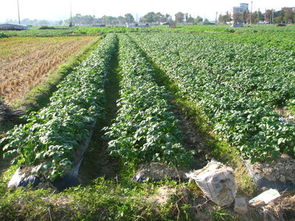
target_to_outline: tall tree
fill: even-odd
[[[234,13],[233,14],[233,20],[235,24],[243,23],[243,14],[238,12]]]
[[[264,21],[264,17],[261,11],[259,9],[258,11],[258,21]]]
[[[265,17],[265,21],[271,23],[272,21],[272,10],[269,10],[269,9],[265,11],[264,16]]]
[[[251,23],[253,24],[257,24],[259,21],[259,15],[257,11],[256,11],[252,13],[249,19],[251,19]]]
[[[283,23],[284,21],[284,12],[285,11],[282,10],[274,12],[274,18],[273,19],[275,23]]]
[[[168,14],[165,14],[166,23],[167,22],[172,22],[173,20],[172,21],[172,16]]]
[[[188,15],[186,19],[186,23],[191,24],[195,23],[195,22],[194,18],[190,15]]]
[[[230,16],[229,12],[225,12],[227,13],[224,15],[219,15],[219,20],[218,18],[219,23],[226,24],[226,23],[231,21],[231,14]]]
[[[295,13],[292,8],[283,8],[284,14],[284,19],[285,23],[294,23],[294,17]]]
[[[184,15],[185,17],[184,13],[180,12],[179,12],[175,14],[175,22],[178,23],[183,23],[184,19]]]
[[[157,17],[155,12],[150,12],[148,13],[141,18],[141,21],[147,23],[151,23],[156,22],[157,18],[155,17]]]
[[[135,21],[133,15],[131,13],[127,13],[126,15],[125,13],[125,18],[127,23],[133,23]]]
[[[198,24],[202,22],[203,20],[203,18],[199,16],[198,15],[195,19],[195,23]]]
[[[121,16],[120,16],[117,18],[118,24],[122,25],[126,23],[126,21],[125,17]]]

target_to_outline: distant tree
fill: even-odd
[[[175,14],[175,22],[178,23],[183,23],[184,19],[184,15],[185,17],[184,13],[180,12],[179,12]]]
[[[189,17],[189,14],[187,13],[185,13],[184,16],[184,20],[186,23]]]
[[[167,22],[165,15],[164,15],[159,12],[157,12],[155,16],[155,22],[159,23],[163,22]]]
[[[192,24],[195,23],[195,19],[190,15],[188,15],[186,19],[186,23]]]
[[[155,12],[150,12],[148,13],[141,18],[141,22],[147,23],[151,23],[156,22],[157,18],[157,16]]]
[[[233,13],[233,20],[235,24],[243,23],[243,14],[241,13]]]
[[[272,21],[272,10],[269,10],[269,9],[265,11],[264,16],[265,17],[265,21],[271,23]]]
[[[285,8],[283,9],[284,13],[284,19],[285,23],[294,23],[294,18],[295,12],[291,9],[293,8]]]
[[[258,11],[258,21],[264,21],[264,16],[261,11]]]
[[[114,25],[118,24],[118,18],[117,17],[109,16],[103,16],[102,18],[103,24],[108,25]]]
[[[94,17],[96,16],[88,15],[83,16],[80,14],[76,14],[76,15],[72,17],[72,20],[73,24],[78,25],[89,25],[96,24],[98,22],[97,18]],[[69,24],[70,22],[69,18],[68,20],[65,21],[66,24]]]
[[[231,21],[232,19],[231,18],[231,14],[230,16],[229,12],[225,12],[227,13],[224,15],[219,15],[218,21],[220,22],[218,23],[226,24],[226,23]]]
[[[126,22],[131,23],[133,23],[135,21],[133,15],[130,13],[129,13],[125,14],[125,16]]]
[[[203,24],[210,24],[210,22],[206,17],[203,22]]]
[[[166,23],[167,22],[172,22],[173,20],[171,15],[167,14],[165,14]]]
[[[243,10],[242,17],[242,23],[247,24],[245,23],[250,23],[250,14],[248,10],[244,11]]]
[[[282,10],[278,10],[280,11],[275,11],[274,14],[274,18],[273,19],[275,23],[284,23],[285,22],[284,17],[284,11]]]
[[[256,11],[252,13],[249,19],[251,19],[251,23],[253,24],[257,24],[259,21],[259,15],[257,11]]]
[[[203,20],[203,18],[199,16],[198,16],[194,19],[196,24],[198,24],[202,22]]]
[[[158,23],[158,24],[162,22],[168,22],[168,21],[170,17],[171,16],[167,14],[165,15],[164,15],[159,12],[155,13],[156,12],[150,12],[148,13],[141,18],[140,21],[146,23]]]
[[[120,16],[117,18],[118,24],[122,25],[126,23],[126,18],[122,16]]]

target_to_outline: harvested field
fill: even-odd
[[[53,72],[57,69],[58,66],[66,61],[72,56],[78,53],[81,49],[81,48],[94,41],[96,37],[92,36],[70,36],[68,37],[52,37],[48,38],[34,37],[14,37],[2,39],[0,41],[0,96],[6,104],[11,104],[16,101],[22,99],[24,95],[33,88],[37,86],[49,76]]]

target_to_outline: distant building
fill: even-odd
[[[240,6],[236,7],[233,7],[233,14],[241,14],[250,10],[248,8],[249,4],[247,3],[240,3]]]
[[[14,24],[0,24],[0,30],[26,30],[28,29],[27,26],[20,25]]]
[[[283,6],[282,11],[290,11],[295,12],[295,7],[284,7]]]
[[[233,12],[232,16],[233,18],[234,24],[241,24],[245,23],[246,19],[245,15],[247,11],[248,13],[249,11],[248,6],[250,5],[246,3],[240,3],[240,6],[238,7],[233,7]]]
[[[247,3],[240,3],[240,8],[244,11],[248,11],[248,8],[249,4]]]

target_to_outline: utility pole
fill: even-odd
[[[216,15],[215,24],[219,23],[218,22],[218,12],[216,12]]]
[[[72,15],[72,0],[70,0],[70,22],[69,27],[72,27],[73,26]]]
[[[17,0],[17,4],[18,16],[18,20],[19,26],[21,24],[20,19],[20,13],[19,4],[19,0]]]
[[[253,1],[251,1],[251,5],[250,14],[250,25],[252,25],[252,15],[253,5]]]
[[[272,9],[272,18],[271,22],[273,25],[274,13],[274,9]]]

